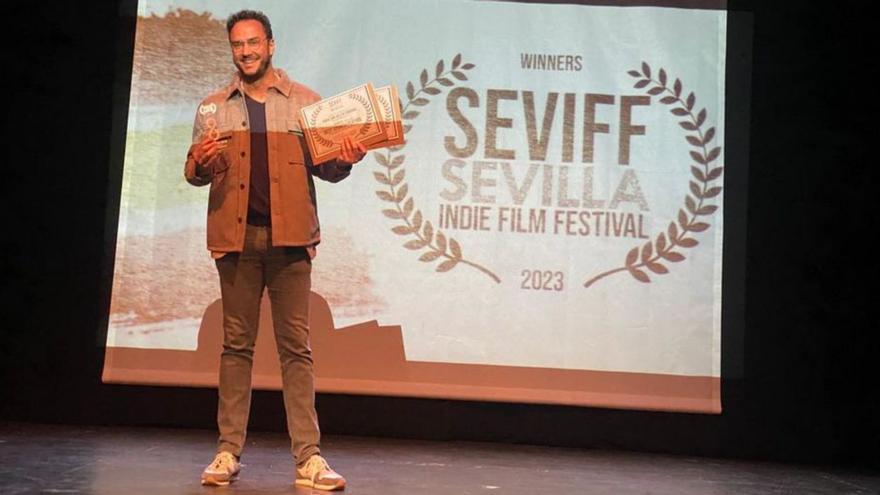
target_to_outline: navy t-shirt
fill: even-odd
[[[271,225],[271,209],[269,187],[267,144],[267,126],[265,108],[265,104],[257,101],[245,95],[250,128],[251,155],[250,184],[248,203],[247,223],[251,225],[266,226]]]

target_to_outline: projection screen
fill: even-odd
[[[276,46],[273,65],[326,97],[361,84],[398,87],[407,142],[404,146],[370,152],[347,179],[337,184],[315,181],[322,234],[312,272],[311,338],[318,392],[563,404],[636,409],[721,413],[720,380],[726,10],[716,2],[695,7],[540,4],[457,0],[295,1],[226,1],[142,0],[138,7],[104,382],[215,387],[222,339],[219,281],[205,238],[208,189],[186,184],[182,170],[200,100],[229,81],[234,71],[225,25],[227,15],[244,8],[261,10],[271,18]],[[280,376],[268,304],[264,297],[254,368],[254,387],[279,390]]]

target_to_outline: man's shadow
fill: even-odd
[[[336,330],[329,304],[323,297],[315,292],[310,292],[310,340],[317,377],[388,379],[400,376],[405,360],[402,334],[399,327],[381,327],[373,320]],[[253,370],[255,386],[270,385],[262,382],[267,379],[280,385],[280,364],[278,358],[268,295],[264,293],[261,303],[258,336],[256,341]],[[222,303],[219,298],[206,308],[199,330],[196,363],[198,368],[217,370],[223,340],[222,319]]]
[[[329,304],[320,294],[310,292],[310,339],[317,381],[327,379],[338,382],[350,380],[390,381],[406,380],[406,359],[400,326],[381,327],[373,320],[336,330]],[[104,381],[120,383],[148,383],[172,385],[216,386],[223,340],[222,317],[222,302],[218,298],[205,309],[198,332],[197,349],[193,351],[179,350],[107,347]],[[261,304],[253,370],[253,387],[263,389],[281,389],[280,361],[277,354],[268,296],[264,293]]]

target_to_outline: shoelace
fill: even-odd
[[[316,455],[311,457],[307,463],[306,468],[306,473],[308,473],[311,479],[315,479],[325,470],[329,471],[330,467],[324,458]]]
[[[225,468],[231,464],[229,461],[230,456],[225,455],[221,455],[216,457],[212,466],[215,469]]]

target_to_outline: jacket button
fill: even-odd
[[[243,150],[240,154],[241,157],[245,157],[246,155],[246,154]]]
[[[241,127],[245,127],[247,126],[247,122],[246,121],[242,121],[241,125],[243,126]]]
[[[244,183],[240,184],[240,189],[243,190],[245,189],[245,185],[243,184]]]
[[[242,218],[240,217],[238,217],[238,223],[242,223]]]

